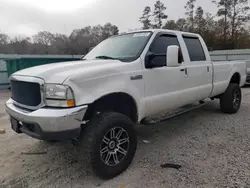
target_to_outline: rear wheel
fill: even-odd
[[[137,139],[136,132],[134,128],[134,123],[125,115],[113,112],[106,113],[96,114],[88,124],[82,135],[80,148],[81,147],[85,150],[83,155],[89,154],[89,158],[94,171],[99,177],[107,179],[112,178],[116,176],[126,170],[131,163],[134,157],[137,145]]]
[[[242,95],[241,89],[238,84],[230,83],[230,84],[224,94],[221,95],[220,99],[220,103],[221,111],[225,113],[237,113],[241,105]]]

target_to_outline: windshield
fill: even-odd
[[[88,53],[88,54],[83,58],[87,60],[98,59],[117,59],[123,61],[132,61],[138,58],[148,41],[151,35],[151,32],[142,32],[138,33],[133,33],[112,37],[105,40],[99,44]]]

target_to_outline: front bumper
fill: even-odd
[[[13,104],[13,100],[9,99],[6,103],[6,111],[10,116],[10,117],[15,119],[18,123],[19,129],[21,133],[24,133],[32,137],[43,140],[64,140],[76,138],[80,135],[81,127],[82,120],[84,116],[87,109],[87,105],[77,107],[64,109],[54,108],[41,108],[37,110],[33,111],[29,111],[21,108]]]

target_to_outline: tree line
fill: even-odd
[[[142,15],[139,19],[139,21],[142,25],[142,29],[159,28],[184,31],[189,32],[194,32],[199,34],[202,36],[209,47],[215,50],[226,49],[239,49],[250,48],[250,26],[249,28],[250,15],[249,13],[250,9],[248,0],[209,0],[217,6],[217,11],[216,16],[204,11],[203,7],[197,5],[196,0],[188,0],[186,4],[183,8],[185,8],[185,17],[181,18],[177,20],[167,20],[168,16],[166,12],[167,12],[167,7],[160,1],[156,2],[153,9],[149,6],[145,7]]]
[[[185,16],[176,20],[168,20],[167,8],[162,1],[156,1],[154,7],[146,6],[143,10],[142,15],[139,19],[139,21],[142,25],[142,29],[160,28],[167,29],[199,33],[202,36],[209,47],[214,50],[227,49],[239,49],[250,48],[250,29],[249,25],[250,15],[250,9],[248,0],[209,0],[217,6],[217,12],[214,16],[210,12],[205,12],[203,8],[197,4],[196,0],[188,0],[183,8],[185,9]],[[68,36],[64,34],[56,33],[52,33],[48,31],[42,31],[31,37],[24,37],[20,36],[10,37],[6,34],[0,32],[0,54],[50,54],[86,54],[90,48],[96,45],[103,40],[113,35],[119,34],[119,30],[117,26],[107,22],[105,25],[87,26],[81,29],[76,29]]]
[[[68,36],[64,34],[56,33],[52,33],[48,31],[42,31],[31,37],[24,37],[18,36],[11,38],[7,34],[0,33],[0,53],[7,54],[62,54],[79,55],[86,54],[90,48],[96,45],[103,40],[113,35],[117,35],[119,32],[118,27],[109,23],[104,24],[106,25],[87,26],[81,29],[77,29],[73,30],[71,34]]]

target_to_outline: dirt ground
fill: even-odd
[[[170,187],[177,188],[188,187],[192,188],[197,187],[205,188],[220,187],[234,187],[245,188],[250,187],[250,94],[250,88],[243,88],[243,100],[241,109],[237,114],[233,115],[222,114],[219,109],[219,102],[215,101],[195,110],[163,122],[138,128],[139,140],[138,149],[134,161],[127,171],[112,180],[105,181],[98,178],[93,175],[90,169],[84,167],[83,162],[79,158],[75,150],[75,146],[69,143],[56,143],[50,144],[33,139],[23,134],[17,135],[11,129],[8,121],[8,117],[5,113],[4,108],[4,103],[7,99],[10,93],[0,93],[0,128],[6,129],[6,134],[0,134],[0,188],[71,188],[76,188],[80,187],[89,188],[95,187],[118,188],[122,187],[127,188],[154,188],[159,187],[166,188]],[[175,163],[183,166],[180,170],[165,168],[161,168],[161,163]],[[44,152],[43,154],[35,155],[28,155],[23,153],[25,152]],[[148,143],[143,142],[144,139],[150,142]]]

